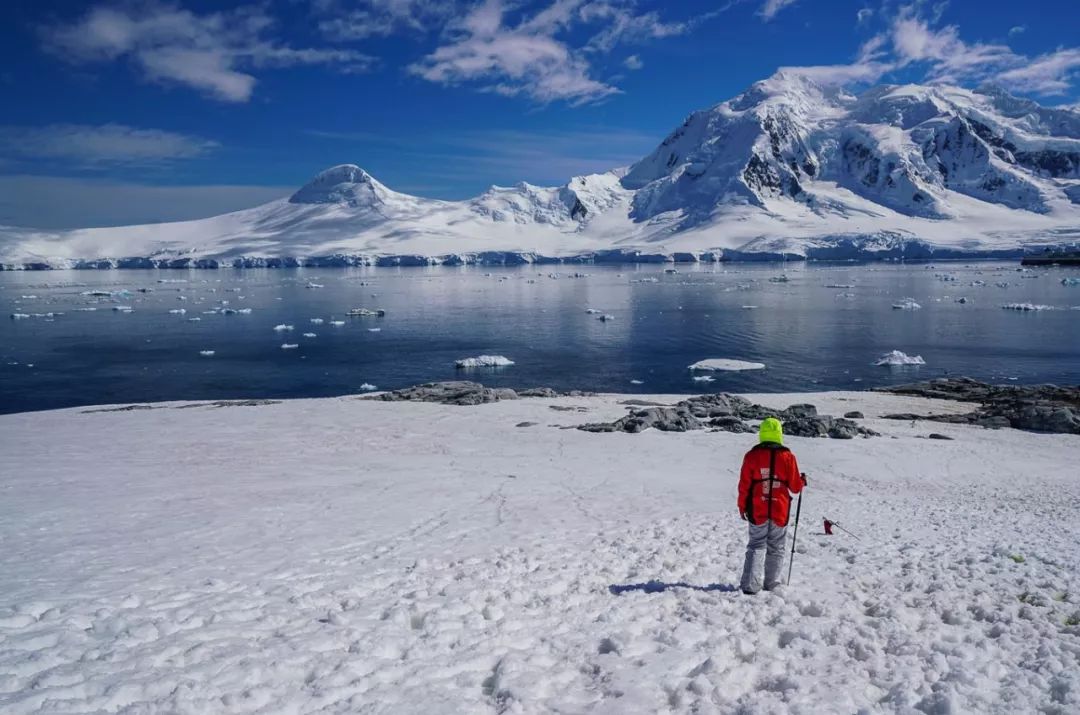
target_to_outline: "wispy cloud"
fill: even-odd
[[[255,69],[304,65],[329,65],[348,71],[358,71],[371,66],[373,58],[353,50],[336,48],[294,48],[270,37],[275,24],[264,5],[247,6],[228,11],[199,14],[171,4],[152,2],[144,5],[98,5],[73,21],[43,28],[41,34],[45,49],[72,63],[81,64],[128,60],[150,81],[188,86],[221,101],[244,102],[251,98],[257,79],[251,72]]]
[[[189,159],[205,155],[219,146],[217,142],[194,136],[155,129],[143,129],[117,124],[97,126],[70,124],[55,124],[41,127],[0,126],[0,155],[8,159],[68,161],[80,167],[131,166],[153,165],[180,159]]]
[[[594,102],[621,92],[611,81],[596,78],[593,62],[618,46],[684,34],[701,21],[702,17],[681,21],[665,21],[655,11],[639,12],[635,0],[556,0],[533,14],[509,20],[510,10],[520,10],[499,0],[485,0],[447,30],[445,43],[408,68],[411,73],[431,82],[448,85],[470,85],[481,91],[525,96],[541,103],[565,101],[573,105]],[[592,31],[584,43],[572,44],[568,36],[584,31]]]
[[[624,67],[631,70],[638,70],[644,67],[644,63],[639,56],[635,54],[627,57],[623,62]]]
[[[1070,90],[1080,70],[1080,48],[1070,48],[1055,51],[1033,59],[1013,69],[1008,70],[997,75],[997,81],[1009,88],[1033,92],[1049,96],[1064,94]]]
[[[1033,58],[1016,52],[1005,44],[964,41],[957,25],[937,26],[944,4],[934,4],[930,19],[920,14],[923,3],[901,7],[888,21],[888,27],[862,45],[855,60],[849,64],[781,68],[786,71],[801,74],[824,84],[874,83],[891,72],[902,70],[922,73],[924,81],[934,83],[971,84],[992,81],[1016,91],[1050,96],[1068,93],[1080,74],[1080,48],[1062,48]]]
[[[764,21],[770,21],[781,11],[785,8],[794,4],[798,0],[765,0],[765,1],[759,12]]]
[[[401,32],[413,32],[422,33],[440,27],[459,10],[460,2],[453,0],[312,0],[311,4],[318,21],[318,29],[330,39],[338,41],[353,41],[376,37],[385,37]]]

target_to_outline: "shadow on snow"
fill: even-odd
[[[738,586],[727,584],[692,585],[684,582],[668,583],[654,580],[648,582],[633,584],[612,585],[607,588],[614,595],[619,595],[626,592],[639,591],[646,593],[661,593],[671,589],[683,588],[706,592],[734,592],[738,590]]]

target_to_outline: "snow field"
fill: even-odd
[[[921,712],[1075,712],[1080,705],[1079,486],[1069,466],[1080,458],[1080,438],[875,419],[884,412],[964,412],[968,406],[880,394],[750,395],[775,408],[808,401],[830,415],[861,409],[884,438],[846,441],[787,438],[811,480],[805,499],[791,589],[749,598],[735,592],[746,536],[735,505],[737,464],[753,437],[723,433],[592,434],[558,427],[618,417],[623,396],[523,400],[471,407],[329,399],[231,407],[158,405],[151,409],[95,413],[73,410],[0,416],[0,436],[6,456],[0,528],[0,711],[6,712],[702,713]],[[821,516],[835,519],[862,538],[821,536]],[[945,432],[954,442],[926,441],[929,431]]]

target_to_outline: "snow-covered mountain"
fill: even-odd
[[[58,267],[383,264],[592,260],[730,260],[804,256],[808,258],[1002,256],[1053,246],[1075,246],[1080,239],[1080,111],[1045,107],[994,88],[971,90],[942,85],[879,86],[857,94],[820,86],[798,74],[779,73],[730,100],[692,114],[650,154],[629,168],[574,178],[562,187],[495,187],[468,201],[439,201],[394,192],[355,164],[326,169],[292,196],[254,208],[207,219],[166,224],[63,231],[0,228],[0,263],[10,267]]]

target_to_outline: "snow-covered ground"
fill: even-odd
[[[771,406],[810,402],[829,415],[859,409],[884,437],[847,441],[788,438],[811,482],[804,499],[792,587],[748,598],[735,591],[746,534],[735,505],[737,467],[753,436],[716,433],[593,434],[560,427],[616,418],[623,396],[521,400],[471,407],[333,399],[222,407],[175,403],[128,411],[69,410],[0,416],[0,712],[159,712],[562,713],[1079,712],[1080,708],[1080,481],[1080,437],[877,419],[882,413],[964,411],[965,406],[874,393],[751,396]],[[861,537],[821,534],[825,515]],[[929,432],[945,433],[955,441],[927,440]]]

